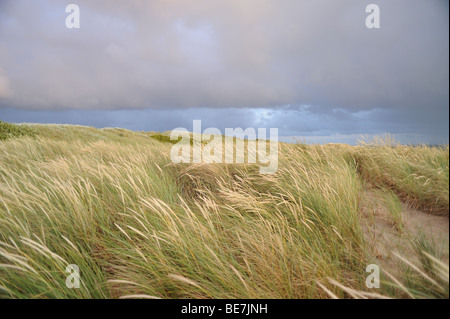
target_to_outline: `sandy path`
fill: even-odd
[[[361,203],[361,207],[362,217],[361,221],[366,241],[373,253],[379,266],[393,274],[397,274],[400,262],[393,254],[393,251],[405,257],[416,265],[420,265],[419,256],[413,244],[414,239],[419,237],[426,238],[427,241],[433,244],[440,253],[440,259],[448,264],[449,262],[449,218],[445,216],[435,216],[410,207],[407,203],[402,203],[403,229],[402,233],[396,228],[388,208],[385,203],[381,192],[370,187],[365,190]]]

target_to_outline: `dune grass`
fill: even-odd
[[[24,136],[31,136],[31,137],[35,135],[35,132],[31,128],[26,125],[21,125],[3,122],[4,121],[0,121],[0,140],[5,140],[9,138],[19,137]]]
[[[393,165],[410,158],[430,180],[427,184],[432,191],[419,192],[419,184],[413,187],[415,201],[427,207],[433,203],[435,212],[443,213],[441,203],[448,199],[448,185],[443,186],[442,181],[448,173],[448,160],[445,168],[445,150],[423,149],[421,155],[381,146],[393,159],[387,164],[378,156],[367,164],[367,154],[360,148],[279,144],[279,170],[274,175],[260,175],[256,164],[173,164],[169,157],[171,143],[156,140],[148,134],[113,128],[103,129],[62,125],[32,125],[37,137],[23,136],[0,141],[0,298],[126,298],[137,296],[152,298],[311,298],[348,297],[348,292],[329,282],[334,281],[355,290],[366,290],[364,269],[371,259],[359,222],[359,207],[363,182],[358,170],[362,168],[371,180],[381,178],[383,186],[391,185],[370,169],[379,165]],[[66,287],[66,267],[70,264],[78,265],[81,272],[81,288],[72,290]],[[396,191],[408,193],[408,188],[402,184],[392,188]],[[417,179],[413,178],[405,184],[410,187]],[[419,167],[420,159],[427,163]],[[437,204],[430,200],[439,197]]]
[[[354,157],[358,164],[358,168],[366,180],[381,188],[385,187],[395,192],[399,197],[420,209],[425,210],[433,214],[448,216],[449,208],[449,149],[448,145],[440,147],[432,147],[424,145],[418,146],[407,146],[399,144],[390,137],[386,136],[377,138],[369,143],[363,141],[360,146],[354,153]]]

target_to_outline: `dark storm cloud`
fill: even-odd
[[[437,136],[448,141],[449,64],[448,59],[448,1],[432,0],[350,0],[344,1],[254,0],[218,1],[204,0],[98,1],[76,0],[81,10],[81,28],[70,30],[65,27],[65,6],[70,2],[51,0],[29,1],[21,0],[2,1],[0,9],[0,114],[6,114],[6,108],[29,110],[72,110],[65,113],[54,113],[55,121],[61,121],[68,113],[86,124],[87,119],[75,110],[116,110],[97,122],[106,123],[123,122],[123,114],[133,128],[143,127],[138,111],[125,110],[154,109],[143,113],[162,117],[154,123],[169,130],[201,116],[213,126],[222,127],[227,120],[230,127],[249,126],[253,123],[276,125],[287,135],[378,133],[386,131]],[[381,11],[381,29],[365,28],[365,6],[370,3],[379,4]],[[49,113],[35,112],[35,116]]]
[[[425,130],[417,130],[412,134],[409,122],[395,119],[389,120],[391,113],[385,110],[374,110],[351,113],[344,110],[335,110],[327,114],[310,113],[309,108],[303,107],[296,109],[284,107],[275,109],[261,108],[257,109],[239,108],[202,108],[159,110],[146,109],[142,110],[72,110],[50,111],[35,111],[7,108],[2,110],[2,120],[13,122],[26,122],[80,124],[102,128],[107,127],[119,127],[133,130],[154,131],[168,131],[178,127],[182,127],[192,131],[192,119],[201,120],[202,131],[209,127],[219,128],[223,134],[226,128],[240,128],[256,127],[269,129],[275,127],[279,129],[280,141],[291,142],[298,140],[315,143],[337,142],[355,144],[365,136],[381,135],[388,133],[401,143],[423,143],[438,144],[443,143],[441,135]]]

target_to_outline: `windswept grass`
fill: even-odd
[[[382,190],[383,195],[384,203],[388,210],[390,214],[390,218],[395,228],[401,233],[403,232],[404,225],[402,213],[402,208],[401,203],[398,197],[393,191],[389,190]]]
[[[21,137],[0,141],[0,298],[309,298],[348,297],[348,293],[329,281],[360,291],[366,290],[364,269],[371,259],[360,225],[359,207],[363,183],[357,169],[362,151],[357,150],[354,160],[348,148],[280,144],[278,171],[272,175],[261,175],[256,164],[173,164],[168,157],[172,144],[158,141],[146,134],[117,129],[96,129],[76,126],[34,125],[37,138]],[[66,288],[66,266],[75,263],[80,268],[82,285],[79,290]]]
[[[15,124],[8,123],[0,121],[0,141],[3,140],[10,138],[25,136],[34,136],[35,132],[29,127],[25,125]]]
[[[449,216],[449,145],[443,147],[417,146],[407,146],[398,144],[388,136],[384,138],[377,138],[369,144],[364,142],[353,154],[360,172],[366,180],[381,188],[388,188],[395,192],[400,198],[419,208],[433,214]]]

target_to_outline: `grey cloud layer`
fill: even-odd
[[[443,136],[435,132],[422,129],[411,130],[410,122],[392,117],[392,112],[381,110],[361,111],[353,113],[343,110],[335,110],[325,114],[312,113],[308,107],[294,108],[284,107],[275,109],[221,108],[162,109],[154,110],[150,109],[138,110],[80,110],[38,111],[22,110],[7,108],[2,110],[1,119],[10,122],[29,122],[79,124],[98,127],[117,127],[147,131],[168,131],[178,127],[182,127],[192,131],[192,119],[198,119],[202,120],[202,130],[212,126],[218,128],[223,132],[228,128],[240,127],[245,129],[249,127],[270,128],[275,127],[279,129],[280,141],[293,142],[293,137],[312,142],[338,142],[355,144],[363,136],[367,135],[371,136],[389,133],[402,143],[423,143],[438,144],[448,142]]]
[[[0,106],[34,110],[91,109],[176,109],[206,107],[211,108],[275,108],[287,105],[311,105],[309,112],[339,121],[339,109],[356,114],[365,110],[384,110],[390,114],[384,119],[411,123],[411,130],[439,130],[440,135],[448,131],[449,74],[448,49],[448,0],[343,0],[239,0],[233,1],[187,0],[75,1],[81,8],[81,30],[65,29],[65,1],[50,0],[30,1],[20,0],[2,1],[0,6]],[[381,7],[381,29],[371,31],[365,27],[365,6],[375,2]]]

